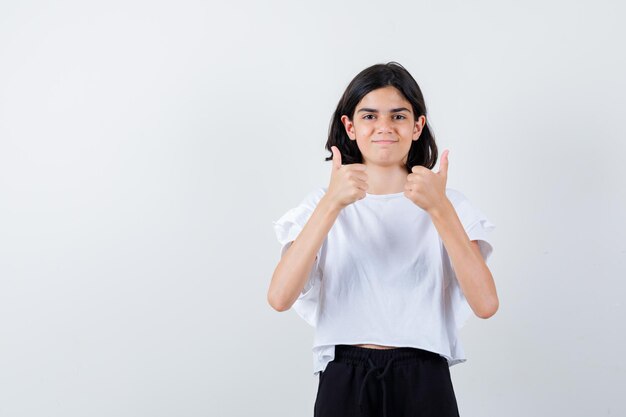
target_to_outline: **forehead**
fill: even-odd
[[[381,107],[384,108],[388,107],[392,108],[403,107],[412,108],[410,103],[399,90],[392,86],[387,86],[373,90],[366,94],[357,105],[357,110],[361,107],[370,107],[377,108]]]

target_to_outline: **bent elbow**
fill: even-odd
[[[487,319],[493,316],[497,311],[499,307],[499,303],[497,299],[495,301],[485,306],[479,311],[475,314],[480,318],[485,319]]]
[[[274,296],[272,292],[268,292],[267,296],[267,300],[269,304],[275,311],[279,312],[283,312],[289,310],[291,306],[286,303],[283,301],[278,299]]]

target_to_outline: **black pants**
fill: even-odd
[[[387,349],[374,349],[348,345],[335,345],[335,357],[319,375],[319,382],[313,417],[459,417],[456,399],[446,359],[436,353],[421,349],[406,347]]]

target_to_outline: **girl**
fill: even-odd
[[[314,417],[381,416],[385,417],[420,416],[459,416],[449,370],[452,365],[466,361],[457,333],[472,312],[480,318],[492,317],[499,305],[493,278],[486,262],[493,250],[489,234],[496,226],[459,191],[446,187],[448,168],[448,151],[444,152],[438,172],[432,171],[437,159],[437,147],[426,117],[426,107],[419,85],[401,64],[391,62],[372,66],[359,73],[347,87],[332,118],[326,147],[332,154],[332,167],[329,185],[310,192],[301,202],[273,223],[281,247],[281,258],[274,272],[268,293],[268,303],[279,312],[292,308],[315,329],[313,349],[313,372],[319,376]]]

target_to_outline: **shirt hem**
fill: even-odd
[[[346,344],[350,345],[361,344],[373,344],[385,346],[406,347],[416,348],[430,351],[438,354],[446,359],[449,367],[466,362],[467,358],[462,355],[458,356],[454,356],[448,352],[445,353],[436,348],[424,344],[400,342],[383,342],[379,340],[368,339],[350,340],[346,341],[345,339],[337,342],[321,343],[316,343],[312,348],[314,359],[313,375],[315,376],[325,369],[329,362],[333,360],[335,356],[335,346],[339,344]]]

